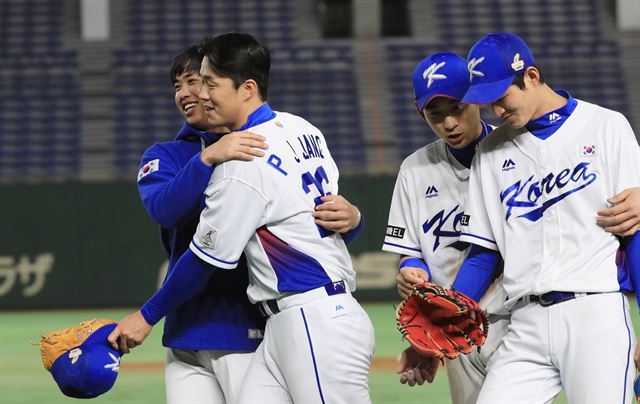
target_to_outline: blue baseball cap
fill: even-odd
[[[102,394],[111,389],[115,382],[119,371],[121,351],[113,349],[108,342],[107,338],[117,324],[113,323],[101,327],[92,333],[83,343],[76,347],[68,350],[54,361],[51,367],[52,376],[62,392],[67,396],[77,398],[92,398]]]
[[[491,33],[480,40],[471,48],[467,57],[470,86],[461,101],[476,104],[484,104],[492,102],[502,97],[512,83],[515,76],[523,72],[529,67],[535,64],[534,58],[527,44],[515,34],[503,32],[504,33]]]
[[[447,52],[436,53],[424,59],[418,63],[413,72],[413,86],[414,90],[416,106],[420,112],[435,97],[441,96],[460,100],[466,92],[469,85],[468,78],[467,63],[463,58],[453,53]]]

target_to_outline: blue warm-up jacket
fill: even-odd
[[[138,189],[145,207],[149,214],[160,226],[161,241],[169,261],[167,276],[172,272],[177,261],[187,249],[196,229],[205,199],[204,192],[214,169],[201,162],[200,155],[202,148],[218,140],[220,136],[199,131],[185,123],[173,141],[155,144],[143,153],[138,178]],[[246,296],[248,274],[245,260],[243,255],[237,268],[233,270],[217,271],[211,275],[204,289],[166,316],[162,341],[164,346],[179,349],[202,350],[255,350],[260,343],[264,322]]]

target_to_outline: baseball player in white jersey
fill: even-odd
[[[471,161],[478,143],[493,129],[481,120],[478,106],[459,103],[469,85],[466,60],[452,53],[434,53],[420,62],[413,71],[413,81],[416,107],[420,115],[439,137],[437,141],[421,148],[405,159],[398,174],[390,209],[387,231],[382,249],[402,255],[397,279],[400,296],[405,298],[415,283],[431,281],[446,287],[450,286],[469,250],[469,244],[459,241],[461,221],[464,217]],[[509,317],[504,307],[506,296],[500,284],[497,280],[481,302],[482,307],[489,311],[490,329],[489,338],[481,350],[448,362],[446,367],[453,404],[475,403],[486,374],[486,364],[506,331]],[[398,367],[403,382],[422,384],[424,378],[431,382],[440,361],[420,357],[412,348],[408,348],[401,357]],[[419,361],[432,365],[426,369],[418,367]]]
[[[462,101],[487,105],[507,123],[494,131],[479,147],[473,162],[466,211],[468,218],[459,240],[474,244],[452,287],[477,299],[495,268],[486,258],[501,254],[504,260],[503,284],[508,296],[507,306],[513,308],[511,321],[506,336],[491,360],[488,373],[477,403],[550,403],[563,388],[570,403],[632,403],[634,336],[626,297],[621,292],[632,290],[629,274],[637,286],[640,276],[640,255],[637,234],[621,240],[598,226],[592,212],[602,209],[607,196],[640,185],[640,149],[630,125],[621,114],[574,98],[564,91],[554,91],[546,85],[529,49],[522,39],[510,33],[488,34],[469,51],[468,62],[471,84]],[[628,273],[619,271],[615,258],[621,243],[626,247]]]
[[[272,111],[266,101],[270,61],[269,50],[249,34],[228,33],[205,39],[200,47],[204,56],[201,71],[204,84],[200,97],[204,103],[210,124],[240,130],[247,130],[265,137],[269,148],[265,156],[248,161],[227,161],[215,169],[205,192],[207,200],[189,250],[181,258],[163,286],[139,311],[143,321],[129,321],[129,327],[139,327],[142,340],[148,333],[149,325],[154,324],[174,305],[187,298],[210,270],[233,270],[244,250],[249,268],[248,297],[268,319],[263,339],[250,364],[237,401],[244,403],[369,403],[368,373],[374,350],[374,333],[370,318],[350,293],[355,287],[355,275],[343,235],[329,231],[317,225],[310,213],[323,202],[322,196],[338,194],[338,171],[321,132],[302,118],[286,113]],[[142,343],[140,339],[119,335],[121,344],[132,346]]]

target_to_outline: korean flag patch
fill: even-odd
[[[155,160],[150,161],[143,166],[140,170],[138,174],[138,178],[137,180],[138,182],[143,178],[148,175],[156,171],[159,171],[159,159],[155,159]]]
[[[582,147],[580,151],[580,155],[583,157],[589,157],[596,156],[597,154],[597,149],[595,145],[587,145]]]

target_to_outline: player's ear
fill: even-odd
[[[524,74],[524,78],[525,86],[526,86],[528,82],[534,85],[538,85],[540,82],[540,73],[538,69],[534,66],[529,66],[526,70]]]
[[[259,97],[259,92],[257,83],[252,79],[247,79],[240,87],[240,91],[242,91],[243,99],[247,100],[253,97],[254,95]]]

